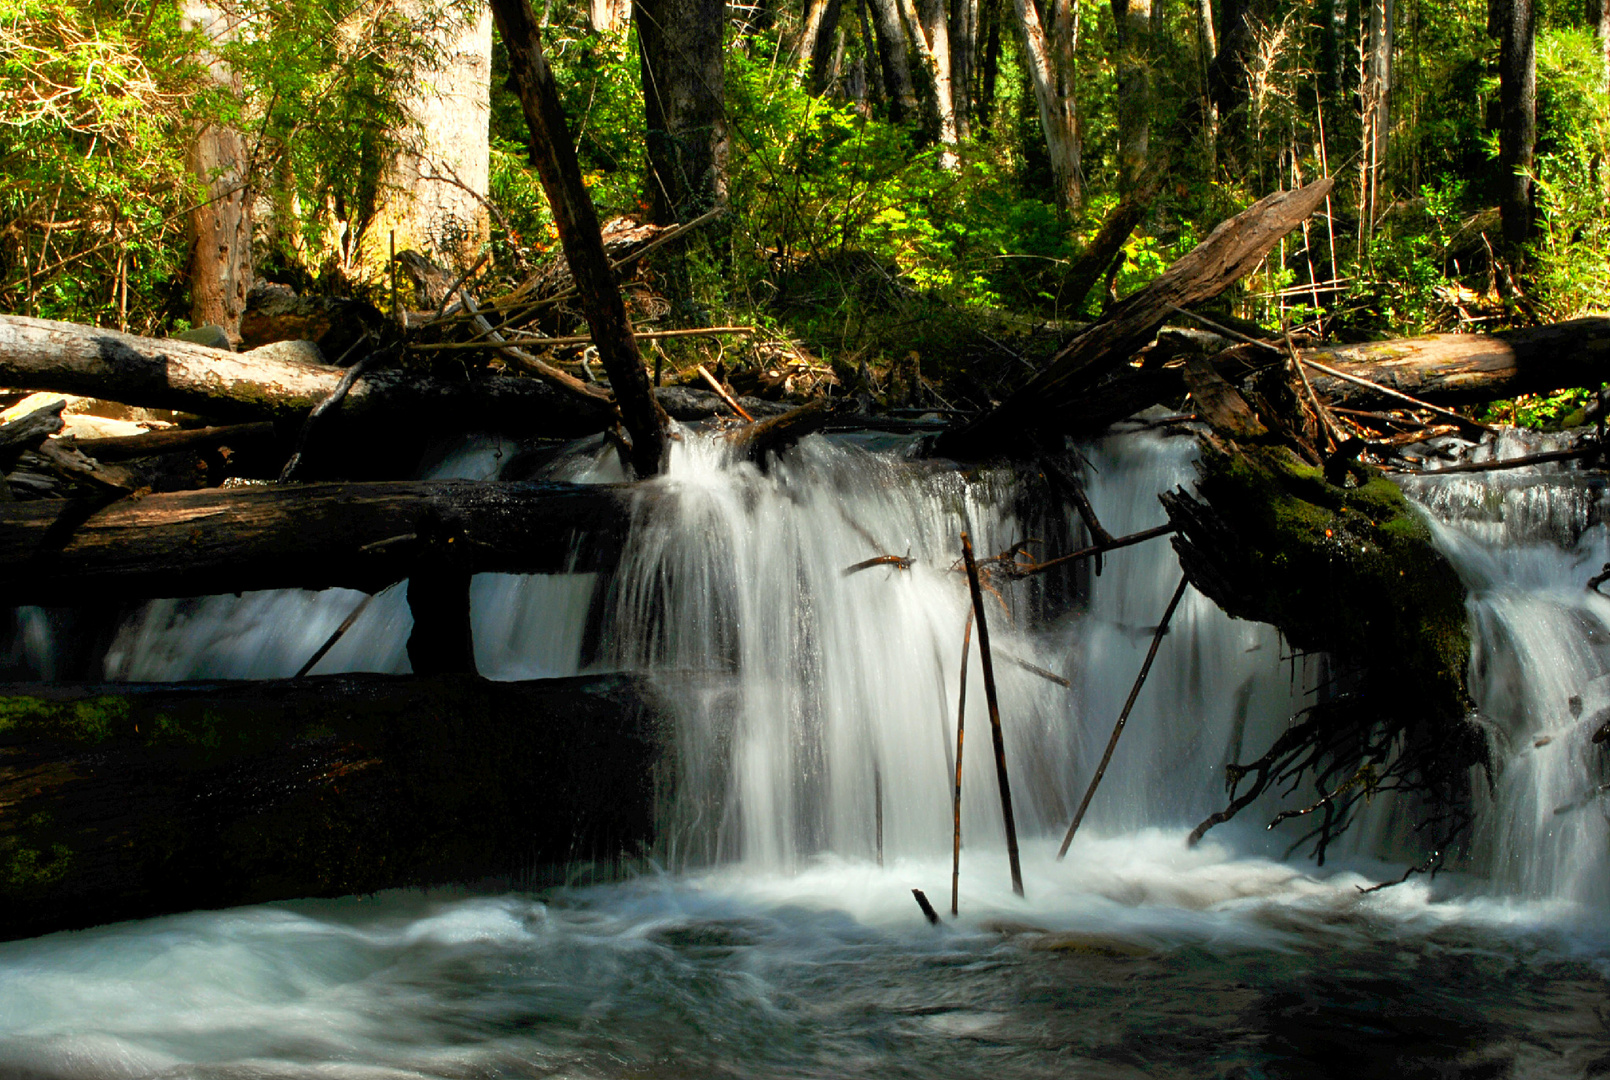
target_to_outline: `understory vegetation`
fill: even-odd
[[[1115,23],[1108,3],[1078,0],[1074,22],[1083,201],[1074,211],[1057,206],[1032,87],[1010,5],[983,5],[994,71],[972,74],[973,125],[948,169],[927,121],[893,122],[877,88],[878,55],[847,6],[830,88],[812,96],[797,10],[775,10],[763,29],[734,17],[727,30],[728,215],[684,247],[686,294],[657,314],[669,325],[750,324],[808,354],[881,373],[917,354],[929,370],[1032,363],[1039,333],[1055,334],[1150,280],[1228,214],[1270,191],[1330,173],[1337,195],[1231,295],[1226,313],[1271,329],[1287,327],[1332,340],[1509,327],[1599,312],[1610,281],[1610,227],[1601,211],[1610,175],[1610,106],[1601,45],[1565,3],[1538,6],[1536,232],[1528,244],[1506,249],[1497,230],[1496,41],[1482,32],[1487,8],[1474,0],[1408,5],[1398,14],[1386,158],[1366,170],[1357,72],[1365,57],[1344,19],[1321,26],[1325,5],[1266,5],[1253,16],[1239,105],[1220,116],[1211,101],[1195,6],[1159,3],[1151,16],[1151,164],[1163,181],[1142,222],[1090,289],[1075,271],[1084,248],[1121,197]],[[248,189],[258,209],[254,253],[259,275],[296,286],[390,302],[384,261],[362,260],[385,245],[370,229],[391,161],[417,138],[404,101],[413,82],[438,61],[442,27],[474,16],[469,0],[230,0],[227,15],[252,31],[208,44],[168,5],[122,0],[0,0],[0,310],[164,334],[187,326],[185,213],[206,195],[185,165],[187,133],[210,123],[239,129],[249,143]],[[601,216],[646,215],[647,170],[636,31],[593,32],[584,4],[553,0],[543,6],[546,40],[586,179]],[[494,45],[488,291],[513,285],[557,250],[556,234],[527,152],[525,126],[498,43]],[[1585,403],[1580,392],[1498,404],[1491,415],[1528,424],[1560,423]],[[668,343],[672,357],[747,362],[704,340]],[[224,62],[234,84],[208,77],[208,62]]]

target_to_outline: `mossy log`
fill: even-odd
[[[1323,815],[1321,845],[1345,824],[1348,805],[1382,787],[1427,794],[1438,820],[1466,804],[1470,766],[1486,763],[1486,743],[1469,717],[1473,706],[1464,681],[1469,650],[1464,587],[1450,563],[1433,546],[1429,528],[1391,480],[1358,470],[1359,486],[1340,487],[1284,445],[1241,443],[1204,435],[1196,495],[1180,490],[1162,497],[1177,532],[1173,542],[1190,582],[1231,616],[1272,623],[1295,649],[1329,654],[1333,678],[1313,715],[1295,727],[1256,765],[1231,767],[1230,778],[1237,783],[1253,767],[1260,772],[1253,791],[1202,827],[1224,819],[1277,777],[1292,783],[1309,771]]]
[[[646,682],[621,675],[499,684],[471,677],[345,675],[270,682],[139,685],[0,685],[0,937],[11,938],[175,911],[504,876],[537,881],[560,865],[638,855],[653,839],[656,780],[662,767],[662,701]]]
[[[555,572],[612,567],[639,501],[656,498],[663,488],[534,482],[421,481],[417,482],[280,485],[189,491],[117,500],[46,500],[0,504],[0,590],[9,604],[65,605],[119,599],[190,596],[263,589],[344,587],[373,591],[410,575],[422,559],[433,560],[448,548],[464,553],[453,561],[465,572]]]

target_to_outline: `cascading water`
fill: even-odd
[[[0,1068],[33,1076],[906,1075],[1582,1075],[1610,1059],[1597,1012],[1610,966],[1602,909],[1607,839],[1592,732],[1610,705],[1606,604],[1582,585],[1609,556],[1595,490],[1571,480],[1426,478],[1410,485],[1471,588],[1474,690],[1503,762],[1481,811],[1474,871],[1366,895],[1357,888],[1395,872],[1363,852],[1339,868],[1280,861],[1296,832],[1261,829],[1279,806],[1268,799],[1188,850],[1183,833],[1224,801],[1223,765],[1258,755],[1324,681],[1319,658],[1289,658],[1272,628],[1232,620],[1188,590],[1088,818],[1065,863],[1054,848],[1099,756],[1180,572],[1166,540],[1109,553],[1101,570],[1006,585],[987,603],[1028,898],[1011,897],[976,641],[969,660],[963,802],[962,920],[935,931],[922,924],[908,890],[947,891],[957,692],[968,588],[955,567],[963,529],[983,556],[1038,538],[1037,557],[1079,546],[1081,525],[1045,500],[1035,478],[1003,470],[968,475],[909,456],[909,443],[884,438],[807,439],[764,473],[692,432],[677,444],[664,498],[644,501],[617,573],[480,578],[471,589],[478,666],[495,679],[623,669],[654,671],[677,687],[677,783],[652,871],[613,885],[500,898],[411,894],[188,915],[0,946]],[[153,604],[124,623],[105,659],[116,679],[290,676],[361,598],[333,590]],[[1194,442],[1142,429],[1086,448],[1085,480],[1101,521],[1117,535],[1162,522],[1156,493],[1190,481]],[[397,588],[375,600],[316,670],[406,670],[407,608]],[[548,468],[553,479],[619,480],[613,452],[578,450]],[[498,450],[485,443],[452,457],[436,475],[490,475]],[[31,613],[19,646],[39,669],[52,659],[45,617]],[[874,865],[881,790],[884,868]]]

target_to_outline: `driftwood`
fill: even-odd
[[[499,684],[474,678],[343,675],[266,682],[0,686],[0,937],[13,938],[159,913],[507,875],[535,882],[567,863],[635,855],[653,839],[654,780],[663,750],[661,698],[646,682],[621,675]]]
[[[1060,427],[1057,413],[1064,406],[1088,395],[1104,376],[1127,364],[1134,352],[1149,341],[1175,308],[1211,299],[1253,270],[1281,238],[1300,225],[1324,200],[1333,185],[1328,178],[1299,189],[1270,195],[1217,227],[1200,245],[1176,262],[1155,281],[1114,306],[1058,354],[1049,365],[999,407],[965,427],[940,438],[938,452],[965,460],[1015,447],[1027,430]]]
[[[611,567],[627,530],[634,500],[657,496],[629,485],[441,481],[268,486],[183,492],[126,499],[108,505],[92,500],[47,500],[0,505],[0,590],[11,604],[69,604],[103,601],[109,595],[123,599],[188,596],[288,587],[319,589],[338,586],[373,591],[410,575],[431,549],[453,545],[471,572],[554,572]]]
[[[66,403],[64,399],[40,407],[27,414],[0,425],[0,462],[12,457],[24,450],[35,449],[48,437],[62,430],[64,426],[62,412]]]

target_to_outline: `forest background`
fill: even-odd
[[[813,0],[801,7],[642,0],[635,15],[609,0],[549,0],[540,7],[544,38],[590,193],[601,213],[671,223],[726,209],[656,264],[655,302],[639,326],[753,325],[851,376],[921,356],[926,372],[1033,362],[1036,336],[1059,341],[1069,326],[1150,280],[1228,215],[1268,192],[1331,174],[1337,194],[1227,299],[1224,317],[1334,340],[1518,326],[1601,311],[1610,281],[1608,17],[1601,1],[1223,0]],[[427,151],[412,103],[447,61],[448,42],[486,14],[469,0],[231,0],[228,35],[210,34],[177,3],[0,1],[0,311],[162,334],[187,330],[196,313],[196,212],[231,200],[251,206],[250,275],[391,308],[397,286],[381,223],[399,157]],[[558,252],[558,240],[528,150],[529,134],[493,31],[485,232],[433,257],[476,275],[484,294],[509,289]],[[1493,413],[1534,425],[1569,420],[1586,390],[1499,403]],[[198,132],[232,131],[242,150],[228,177],[196,161]],[[679,130],[663,111],[679,79],[708,119]],[[667,342],[674,360],[743,358],[706,339]]]

